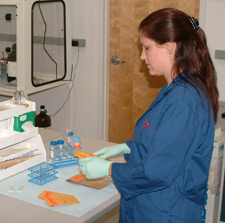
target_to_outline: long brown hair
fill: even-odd
[[[174,60],[174,65],[172,70],[172,74],[179,75],[180,71],[184,71],[190,77],[191,81],[187,79],[183,79],[193,85],[200,95],[199,89],[205,94],[208,100],[211,104],[213,109],[215,123],[217,119],[218,105],[218,92],[216,82],[216,72],[210,56],[204,31],[198,26],[197,20],[195,20],[183,12],[176,9],[170,8],[165,8],[154,12],[145,18],[141,23],[139,27],[139,31],[147,38],[154,40],[157,44],[163,44],[167,42],[175,42],[177,45],[177,49]]]

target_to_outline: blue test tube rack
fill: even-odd
[[[61,148],[63,149],[55,148],[50,147],[50,149],[53,155],[51,156],[50,157],[51,160],[53,165],[56,167],[54,168],[59,168],[66,167],[74,165],[78,165],[78,158],[74,155],[75,153],[75,148],[69,145],[65,145]]]
[[[29,168],[28,169],[30,172],[31,173],[27,175],[31,177],[30,181],[29,179],[28,181],[30,182],[38,185],[42,185],[54,180],[58,178],[56,175],[57,171],[55,169],[54,165],[51,163],[44,162]]]

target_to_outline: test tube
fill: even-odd
[[[54,165],[55,157],[54,157],[56,146],[57,148],[57,142],[55,141],[51,141],[50,144],[50,151],[51,149],[50,153],[50,157],[52,160],[52,161]]]
[[[59,155],[59,160],[63,159],[62,158],[63,153],[64,141],[64,140],[58,140],[57,142],[59,150],[60,150]]]

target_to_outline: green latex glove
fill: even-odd
[[[80,172],[86,176],[86,178],[91,179],[99,178],[107,176],[109,176],[109,167],[112,162],[113,164],[113,161],[107,161],[101,158],[97,157],[86,157],[88,158],[79,159],[79,166]]]
[[[109,157],[123,154],[130,154],[130,148],[124,143],[120,144],[119,144],[108,147],[105,147],[101,149],[94,153],[94,155],[96,155],[104,159]]]

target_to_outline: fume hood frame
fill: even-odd
[[[52,88],[69,83],[71,79],[72,58],[71,31],[71,0],[9,0],[0,0],[0,6],[16,6],[16,32],[17,54],[17,86],[13,88],[14,87],[0,87],[0,95],[13,96],[13,92],[16,90],[20,90],[22,89],[25,93],[25,95],[29,95],[38,92]],[[66,33],[65,38],[65,46],[66,50],[65,59],[65,75],[57,81],[50,81],[43,84],[34,84],[32,77],[32,73],[33,69],[32,64],[32,41],[33,43],[32,34],[32,9],[34,6],[34,4],[41,3],[51,3],[53,4],[57,2],[62,2],[65,8],[65,29]],[[53,37],[47,37],[51,39]]]

